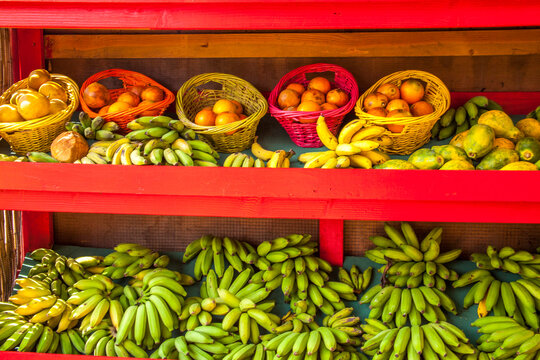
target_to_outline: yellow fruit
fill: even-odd
[[[18,112],[17,107],[11,104],[3,104],[5,105],[0,105],[0,123],[5,122],[17,122],[24,121],[24,120]]]
[[[18,99],[17,109],[20,115],[26,120],[30,120],[40,118],[45,116],[50,113],[49,106],[49,101],[43,94],[35,92],[37,93],[30,93],[21,95]]]

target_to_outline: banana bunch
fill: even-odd
[[[262,168],[266,167],[265,162],[259,158],[255,159],[247,154],[241,153],[231,153],[225,160],[223,164],[224,167],[251,167]]]
[[[147,352],[142,348],[129,339],[125,339],[121,344],[116,344],[116,332],[112,326],[109,319],[98,326],[92,329],[88,332],[84,346],[84,350],[83,354],[97,356],[124,357],[147,358],[148,356]],[[154,346],[153,341],[149,343],[152,347],[149,350]]]
[[[170,260],[167,255],[161,255],[157,252],[138,244],[128,243],[120,243],[114,249],[115,251],[105,256],[99,267],[92,270],[112,279],[120,279],[124,277],[134,276],[140,272],[151,267],[162,268],[168,266]]]
[[[452,284],[455,288],[473,284],[464,299],[464,308],[470,307],[473,303],[478,305],[478,313],[479,317],[485,316],[492,311],[495,316],[508,316],[512,317],[519,323],[523,325],[527,325],[534,329],[539,330],[539,321],[537,312],[540,311],[540,284],[538,280],[524,279],[520,279],[516,281],[506,282],[500,281],[494,278],[488,270],[480,269],[475,269],[464,274]]]
[[[427,360],[436,359],[459,359],[465,356],[475,354],[476,350],[469,344],[469,340],[461,329],[445,321],[435,323],[431,323],[423,325],[416,325],[393,328],[380,323],[367,326],[361,325],[365,332],[364,337],[365,341],[361,349],[375,360],[384,359],[423,359]]]
[[[143,284],[143,278],[149,273],[154,272],[158,272],[164,269],[164,267],[158,267],[154,269],[151,268],[143,270],[132,276],[134,277],[128,281],[128,284],[134,287],[138,287],[142,288]],[[175,271],[173,271],[176,276],[175,278],[178,283],[183,286],[189,286],[195,284],[195,279],[189,275],[185,274]],[[171,270],[165,269],[169,272]]]
[[[471,324],[478,327],[478,332],[482,333],[479,339],[477,348],[483,352],[488,353],[489,359],[505,359],[510,358],[519,360],[530,359],[538,359],[540,355],[540,334],[528,328],[523,326],[510,317],[498,316],[488,316],[477,320]]]
[[[87,139],[102,141],[106,141],[115,140],[123,137],[122,135],[114,133],[120,129],[117,123],[111,121],[107,122],[100,115],[91,120],[89,115],[83,112],[79,112],[79,123],[70,122],[66,123],[65,128],[69,131],[76,131]]]
[[[449,108],[445,114],[437,121],[431,130],[431,137],[440,140],[444,140],[464,131],[477,124],[478,119],[480,115],[489,110],[502,110],[501,106],[492,100],[484,96],[475,96],[467,101],[464,105],[457,108]]]
[[[317,121],[316,129],[318,136],[328,151],[303,153],[299,157],[299,161],[304,162],[304,168],[350,168],[348,167],[368,169],[374,165],[381,164],[389,160],[389,156],[382,152],[375,150],[381,145],[392,145],[392,140],[389,136],[385,135],[388,131],[385,127],[373,126],[365,127],[366,121],[357,119],[352,121],[344,126],[337,137],[330,131],[322,114]]]
[[[349,271],[341,267],[340,267],[338,271],[338,275],[339,281],[348,285],[353,288],[355,294],[359,294],[366,290],[371,282],[373,270],[372,267],[369,267],[362,273],[359,268],[354,264]]]
[[[152,355],[151,358],[158,359],[203,360],[223,359],[229,354],[242,345],[239,336],[223,330],[219,324],[210,324],[208,325],[200,326],[188,331],[182,336],[166,339]]]
[[[183,262],[185,263],[197,256],[195,264],[194,275],[196,280],[201,280],[202,276],[206,276],[213,265],[217,276],[221,278],[225,271],[225,258],[235,270],[239,272],[243,271],[247,264],[254,264],[257,256],[255,248],[248,243],[226,237],[222,238],[209,235],[205,235],[200,238],[192,242],[187,246],[183,256]]]
[[[477,267],[479,268],[488,270],[499,269],[533,279],[540,279],[540,254],[533,254],[527,251],[517,251],[510,247],[503,247],[498,251],[491,246],[487,246],[486,254],[480,253],[475,253],[471,254],[471,260],[476,263]]]
[[[12,155],[0,154],[0,162],[28,162],[29,158],[26,156],[20,156]],[[50,161],[51,159],[53,160],[57,160],[45,153],[39,153],[47,155],[47,161],[45,162],[59,162],[57,161]]]
[[[423,317],[430,322],[446,321],[446,317],[442,309],[457,315],[457,309],[455,304],[451,298],[446,294],[438,289],[425,286],[421,286],[413,288],[402,288],[391,286],[385,286],[377,285],[366,291],[360,300],[360,304],[369,303],[370,310],[369,319],[380,319],[386,324],[394,324],[398,327],[404,326],[408,319],[411,325],[421,325]]]
[[[292,149],[288,151],[282,150],[271,151],[264,148],[257,142],[257,137],[255,137],[254,141],[251,146],[251,152],[257,159],[252,161],[248,159],[250,158],[248,155],[244,162],[252,163],[254,165],[246,166],[243,164],[243,167],[248,167],[252,166],[259,167],[265,167],[264,162],[267,160],[266,167],[273,168],[290,168],[290,159],[296,154]],[[239,157],[244,158],[240,155],[233,160],[225,161],[224,166],[227,166],[230,162],[229,166],[236,167],[240,167],[239,165],[231,165],[233,164],[237,164],[242,160],[237,158]]]
[[[458,258],[461,253],[461,249],[455,249],[444,253],[440,253],[440,245],[442,238],[442,228],[438,227],[432,229],[422,241],[419,240],[411,225],[406,222],[402,222],[400,231],[388,223],[384,223],[384,230],[388,237],[380,236],[373,236],[369,238],[377,247],[373,249],[366,251],[365,256],[377,263],[387,265],[381,269],[389,281],[399,287],[418,287],[421,283],[428,287],[435,287],[442,291],[446,289],[445,280],[457,279],[459,274],[443,265]]]

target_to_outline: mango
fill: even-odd
[[[516,151],[518,152],[520,160],[529,162],[534,163],[540,160],[540,143],[535,139],[531,137],[526,137],[518,142],[516,145]]]
[[[436,153],[435,151],[426,148],[422,148],[417,150],[409,156],[408,161],[412,164],[419,169],[439,169],[444,163],[444,158]]]
[[[535,164],[525,161],[520,161],[512,163],[511,163],[507,165],[500,169],[501,170],[511,170],[526,171],[530,171],[539,170],[539,169]]]
[[[416,169],[416,167],[411,163],[407,161],[399,159],[392,159],[387,161],[382,164],[376,165],[372,168],[379,169]]]
[[[461,159],[470,162],[470,160],[467,156],[466,152],[462,148],[452,145],[442,145],[440,146],[435,146],[431,147],[431,150],[435,151],[436,154],[442,156],[445,161],[448,161],[456,159]]]
[[[469,158],[474,159],[478,159],[486,155],[492,150],[495,137],[495,133],[493,129],[489,126],[482,124],[476,124],[469,129],[463,141],[463,148]]]
[[[488,153],[476,167],[477,170],[498,170],[507,165],[511,163],[519,161],[519,155],[517,151],[509,149],[503,148],[497,148]]]
[[[478,120],[478,124],[486,125],[492,128],[495,132],[496,137],[502,137],[516,142],[523,138],[523,134],[520,129],[514,126],[512,119],[508,115],[502,111],[498,110],[490,110],[481,115]]]
[[[507,139],[503,138],[496,138],[495,137],[493,149],[498,148],[515,149],[515,144],[511,141]]]
[[[530,118],[526,118],[521,120],[516,123],[516,127],[523,133],[525,137],[530,137],[534,138],[539,141],[540,141],[540,122],[536,119]]]
[[[456,134],[451,140],[449,144],[460,148],[463,148],[463,141],[469,130],[466,130],[466,131]]]
[[[453,159],[443,164],[443,166],[438,170],[474,170],[474,166],[468,161],[463,159]]]

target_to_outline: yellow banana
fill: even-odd
[[[332,151],[319,151],[315,152],[309,152],[303,153],[298,156],[298,160],[303,163],[307,163],[307,162],[324,153],[329,152],[334,152]]]
[[[338,156],[346,155],[346,156],[350,155],[354,155],[359,153],[363,150],[362,149],[351,144],[340,143],[337,147],[335,151]]]
[[[349,143],[357,148],[361,149],[361,151],[367,151],[375,149],[379,147],[379,143],[375,141],[369,140],[361,140],[359,141]]]
[[[322,153],[318,156],[305,163],[304,168],[319,168],[323,166],[329,159],[337,157],[336,156],[336,152],[332,151],[328,151]]]
[[[253,155],[262,160],[266,161],[270,160],[274,153],[273,151],[267,150],[262,147],[257,141],[258,136],[257,138],[256,136],[253,143],[251,146],[251,150],[253,154]]]
[[[317,134],[321,141],[328,149],[333,150],[337,147],[338,141],[336,137],[329,129],[325,121],[324,116],[320,115],[317,121],[316,130]]]
[[[131,153],[135,150],[135,146],[131,144],[125,144],[120,148],[121,152],[120,159],[122,165],[131,165],[133,164],[130,157]]]
[[[364,120],[356,119],[346,124],[340,132],[338,138],[338,142],[341,144],[345,144],[350,143],[351,140],[355,133],[359,131],[366,123],[366,121]]]
[[[337,160],[338,161],[336,157],[333,157],[329,159],[320,167],[323,169],[332,169],[336,168],[337,164]]]
[[[273,153],[272,157],[268,160],[267,167],[270,168],[276,168],[280,167],[287,154],[284,150],[278,150]]]
[[[375,165],[381,164],[391,159],[389,155],[378,150],[370,150],[368,151],[363,151],[359,154],[366,157]]]
[[[107,150],[106,156],[108,160],[112,161],[114,155],[123,143],[124,144],[128,143],[131,141],[127,138],[123,138],[118,140],[117,140],[110,144]]]
[[[337,161],[336,166],[336,168],[346,168],[350,166],[350,160],[348,156],[340,156],[335,160]]]
[[[288,157],[285,157],[285,158],[281,164],[280,168],[289,168],[290,166],[290,161]]]
[[[393,144],[393,141],[391,137],[386,135],[382,135],[375,138],[371,138],[372,141],[375,141],[379,143],[379,145],[384,146],[389,146]]]
[[[372,163],[370,159],[364,156],[360,155],[356,154],[358,155],[353,155],[349,156],[350,162],[352,167],[367,169],[371,169],[372,167]]]
[[[379,126],[374,126],[376,125],[372,126],[366,127],[359,131],[351,137],[351,142],[360,141],[360,140],[369,139],[383,135],[387,130],[386,128]]]

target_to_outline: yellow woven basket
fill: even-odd
[[[268,104],[263,95],[249,82],[233,75],[220,73],[205,73],[193,77],[184,83],[176,95],[176,111],[179,119],[183,122],[185,126],[193,130],[200,135],[201,139],[207,141],[219,152],[230,153],[242,151],[248,148],[253,142],[259,121],[267,112]],[[222,98],[238,101],[244,108],[245,119],[220,126],[202,126],[192,122],[198,112],[206,107],[212,107],[215,102]]]
[[[384,146],[379,147],[382,151],[393,154],[407,155],[429,142],[431,135],[431,129],[436,122],[448,109],[450,105],[450,94],[448,89],[442,81],[437,77],[427,72],[416,70],[407,70],[393,73],[381,79],[366,91],[358,100],[355,107],[355,112],[358,118],[366,120],[368,125],[376,125],[383,126],[391,124],[403,125],[404,127],[401,133],[387,133],[393,141],[392,145]],[[366,113],[363,109],[363,103],[365,98],[370,94],[374,93],[379,86],[386,83],[391,83],[399,87],[401,83],[410,78],[417,79],[424,82],[425,86],[425,94],[424,99],[434,107],[434,112],[427,115],[416,117],[395,117],[389,118],[376,116]]]
[[[20,155],[24,155],[29,152],[36,151],[49,152],[52,141],[63,131],[65,131],[65,124],[70,120],[72,115],[79,105],[79,89],[77,85],[73,80],[66,76],[58,74],[51,74],[52,80],[60,84],[66,90],[68,97],[67,108],[55,114],[27,121],[6,123],[0,123],[0,137],[7,141],[14,152]],[[4,92],[0,98],[0,105],[9,103],[12,94],[17,90],[27,88],[27,79],[24,79],[12,85],[9,89]]]

